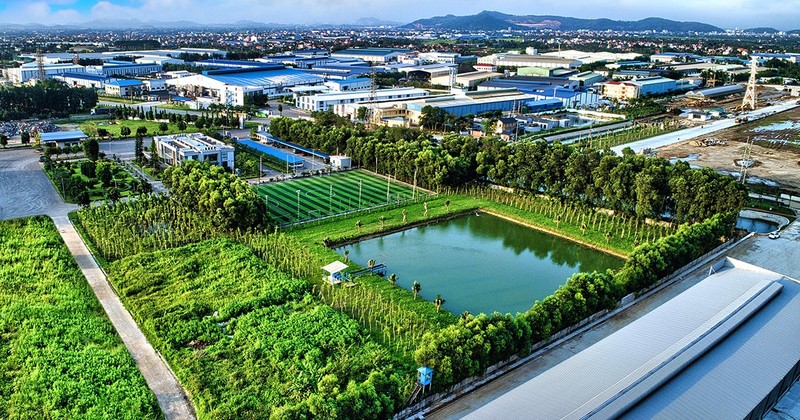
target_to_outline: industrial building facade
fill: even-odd
[[[234,156],[234,147],[228,145],[212,138],[196,133],[186,134],[164,136],[158,136],[154,137],[154,146],[164,163],[172,166],[179,165],[184,161],[189,160],[194,160],[209,163],[227,168],[232,171],[235,171]]]
[[[373,92],[369,90],[361,90],[344,92],[326,93],[298,97],[297,106],[302,109],[310,111],[325,111],[332,110],[334,106],[341,104],[348,104],[366,102],[374,99],[377,101],[405,99],[422,97],[430,95],[427,90],[416,88],[398,88],[394,89],[387,89],[377,90]]]

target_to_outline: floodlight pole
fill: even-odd
[[[390,201],[390,182],[391,176],[389,175],[387,175],[387,203],[391,202]]]
[[[263,155],[259,155],[259,166],[258,170],[259,178],[258,183],[261,184],[262,170],[262,161]]]
[[[300,196],[301,190],[297,189],[296,191],[297,197],[297,216],[298,222],[300,219]]]
[[[359,180],[359,209],[361,209],[362,205],[362,180]]]
[[[332,190],[333,186],[332,183],[329,187],[329,213],[333,214],[332,213],[332,200],[333,192]]]

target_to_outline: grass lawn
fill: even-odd
[[[389,183],[384,179],[362,171],[350,171],[270,184],[258,187],[259,194],[267,198],[271,218],[279,224],[287,224],[329,216],[398,202],[411,199],[414,194],[411,187],[394,182]],[[425,195],[427,192],[417,189],[416,196]]]
[[[137,129],[142,126],[147,128],[146,136],[160,135],[165,134],[190,133],[199,131],[194,124],[188,122],[186,130],[180,131],[177,123],[168,123],[168,132],[162,133],[159,128],[160,122],[139,120],[113,120],[111,121],[90,121],[81,123],[79,128],[86,134],[90,136],[96,136],[99,128],[105,129],[115,138],[123,137],[120,133],[121,127],[127,127],[131,129],[131,134],[124,137],[134,138]]]

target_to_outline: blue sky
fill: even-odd
[[[511,14],[546,14],[590,18],[606,17],[614,19],[633,20],[654,16],[672,19],[701,21],[725,28],[769,26],[785,30],[800,28],[800,0],[679,0],[657,2],[641,0],[573,0],[569,1],[471,0],[348,0],[0,0],[0,22],[19,23],[74,23],[100,19],[107,20],[137,18],[144,21],[155,20],[161,21],[190,20],[204,23],[249,20],[264,22],[312,24],[317,23],[351,23],[362,17],[374,17],[387,20],[407,22],[420,18],[449,14],[462,15],[476,13],[485,9],[495,10]]]

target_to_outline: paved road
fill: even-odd
[[[194,419],[194,411],[182,388],[167,365],[150,344],[121,302],[67,216],[68,212],[76,210],[78,206],[64,203],[41,168],[37,153],[31,149],[0,150],[0,220],[39,215],[48,215],[53,219],[60,233],[93,290],[151,389],[154,393],[167,419]]]
[[[688,140],[732,127],[736,125],[735,119],[722,119],[720,120],[715,120],[703,126],[699,126],[685,129],[617,146],[611,148],[617,155],[621,155],[624,148],[629,147],[637,153],[644,149],[650,149],[654,150],[658,148]],[[740,115],[743,116],[748,116],[750,120],[761,118],[777,112],[782,112],[797,107],[796,99]]]
[[[27,148],[8,150],[0,150],[0,220],[4,220],[46,214],[66,214],[70,211],[77,210],[78,206],[63,202],[38,162],[39,156],[33,149]]]

